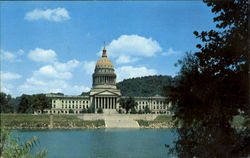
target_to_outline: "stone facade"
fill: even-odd
[[[50,109],[46,109],[44,113],[55,114],[70,114],[68,113],[76,114],[84,113],[84,109],[90,109],[91,111],[96,113],[98,109],[102,109],[104,113],[113,114],[123,110],[119,104],[119,98],[126,98],[126,96],[122,96],[120,90],[116,86],[116,76],[114,68],[112,63],[107,57],[107,53],[105,47],[102,54],[102,58],[97,61],[96,66],[94,72],[92,76],[93,79],[92,88],[90,91],[88,96],[77,96],[57,95],[47,94],[46,96],[51,100],[52,108]],[[137,112],[141,111],[142,113],[146,107],[150,109],[151,113],[156,114],[165,114],[170,115],[171,113],[169,109],[171,105],[166,103],[166,97],[159,96],[145,97],[134,97],[135,101],[137,102],[137,106],[135,108]]]

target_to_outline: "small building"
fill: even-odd
[[[71,113],[74,114],[78,114],[82,113],[87,110],[90,110],[95,113],[97,112],[97,109],[102,109],[104,113],[110,113],[108,114],[117,113],[121,108],[119,102],[119,98],[127,98],[127,96],[122,96],[120,90],[116,86],[116,76],[114,67],[110,59],[108,59],[106,49],[104,48],[102,53],[102,57],[97,61],[94,72],[92,76],[92,87],[89,93],[85,96],[79,96],[57,95],[49,94],[45,95],[51,100],[51,105],[52,105],[51,109],[44,109],[45,113],[52,114],[67,114]],[[166,98],[158,95],[150,97],[133,97],[138,105],[134,108],[138,111],[144,111],[146,107],[150,109],[151,113],[156,114],[164,114],[171,115],[170,108],[170,104],[166,104]]]

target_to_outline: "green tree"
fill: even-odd
[[[138,114],[143,114],[144,112],[140,109],[138,112]]]
[[[18,112],[21,113],[27,113],[29,108],[31,108],[31,103],[30,96],[28,95],[23,94],[21,97],[21,102],[20,100]]]
[[[81,113],[87,113],[87,111],[84,107],[80,112]]]
[[[73,109],[69,109],[69,113],[72,114],[74,113],[74,110]]]
[[[32,150],[37,143],[38,143],[38,139],[35,137],[33,137],[28,140],[24,142],[20,142],[18,138],[12,138],[10,132],[5,130],[1,130],[0,149],[0,157],[3,158],[32,158],[30,157],[37,158],[43,158],[47,157],[47,152],[45,151],[41,151],[34,153],[32,153]]]
[[[151,113],[151,111],[148,106],[147,104],[144,110],[144,111],[146,114]]]
[[[103,110],[100,106],[97,111],[97,113],[103,113]]]
[[[135,108],[136,107],[132,107],[130,113],[133,114],[137,114],[137,112]]]
[[[93,111],[91,107],[90,106],[87,110],[87,113],[93,113]]]
[[[18,112],[23,113],[33,113],[35,109],[36,110],[41,110],[43,112],[44,109],[51,108],[51,103],[49,99],[47,98],[45,94],[41,94],[27,95],[23,94],[21,97],[19,105],[19,109]]]
[[[128,97],[130,98],[121,98],[119,99],[119,103],[123,109],[124,108],[126,111],[127,114],[129,110],[137,105],[137,103],[136,103],[134,98],[132,97]]]
[[[200,33],[196,32],[193,33],[205,43],[196,45],[201,50],[193,55],[189,54],[180,62],[181,68],[176,85],[168,87],[169,99],[173,106],[174,116],[181,127],[177,129],[179,137],[175,145],[169,152],[176,152],[179,157],[200,157],[204,158],[239,157],[248,157],[250,150],[248,142],[250,141],[249,134],[249,125],[240,130],[232,127],[231,124],[232,120],[235,115],[243,114],[248,121],[250,114],[249,106],[248,61],[247,63],[248,52],[248,0],[232,0],[228,1],[205,1],[208,6],[212,7],[212,12],[216,13],[214,20],[217,24],[218,30],[204,31]]]
[[[37,110],[41,110],[43,112],[44,109],[51,108],[51,103],[48,98],[47,98],[45,94],[36,94],[31,96],[31,101],[34,109]]]
[[[13,108],[10,103],[11,99],[12,99],[11,96],[12,95],[8,95],[2,92],[0,92],[0,113],[8,113],[13,112]]]

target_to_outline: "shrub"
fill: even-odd
[[[88,111],[84,108],[79,112],[82,113],[87,113]]]
[[[71,109],[69,109],[69,113],[73,113],[75,112]]]
[[[97,113],[103,113],[103,109],[100,107],[99,109],[98,107]]]
[[[88,108],[87,111],[87,113],[92,113],[92,109],[90,108]]]
[[[148,106],[148,104],[145,108],[144,112],[147,114],[152,112],[151,111]]]
[[[137,114],[137,112],[135,108],[133,107],[130,112],[132,114]]]
[[[144,113],[141,109],[140,111],[139,109],[138,114],[143,114]]]
[[[120,114],[122,114],[122,109],[119,109],[118,112]]]

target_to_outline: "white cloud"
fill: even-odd
[[[169,48],[167,51],[162,53],[161,55],[164,56],[177,55],[181,54],[181,51],[176,51],[172,49],[174,48]]]
[[[154,69],[149,69],[143,66],[144,67],[139,67],[127,66],[123,66],[116,69],[117,76],[117,80],[118,82],[123,80],[124,79],[136,77],[139,77],[151,75],[156,75],[157,73],[158,72]]]
[[[17,91],[20,93],[32,94],[35,93],[44,93],[57,92],[61,92],[65,94],[76,95],[82,94],[81,93],[81,92],[90,90],[90,88],[84,86],[74,85],[70,84],[67,80],[73,77],[72,71],[76,68],[80,66],[81,64],[80,62],[74,59],[68,61],[64,63],[60,62],[57,61],[49,65],[41,66],[38,70],[34,71],[31,77],[26,79],[26,81],[21,85],[17,87]]]
[[[147,38],[142,36],[136,35],[121,35],[119,38],[112,41],[111,42],[111,43],[106,46],[108,52],[108,56],[115,58],[117,63],[128,63],[136,61],[138,59],[135,57],[149,57],[157,55],[155,54],[162,51],[162,49],[157,41],[152,39],[153,38]],[[98,54],[100,55],[101,54],[101,50]]]
[[[134,58],[129,56],[120,55],[122,56],[119,56],[116,60],[117,63],[122,64],[130,63],[134,62],[138,60],[138,58]]]
[[[19,57],[23,55],[25,53],[24,50],[20,49],[16,52],[15,53],[8,51],[2,50],[1,48],[0,52],[1,56],[1,60],[7,61],[10,62],[21,62],[21,59]]]
[[[64,8],[47,9],[45,10],[37,9],[38,8],[34,9],[34,10],[27,13],[26,12],[25,19],[30,21],[43,19],[45,20],[57,22],[65,21],[70,19],[69,12]]]
[[[1,88],[0,89],[2,90],[0,91],[8,94],[11,94],[13,89],[14,89],[14,86],[12,84],[8,83],[3,83],[1,80]]]
[[[38,77],[54,78],[63,79],[68,79],[72,78],[72,73],[67,71],[58,71],[54,66],[50,65],[47,65],[40,68],[40,69],[34,72],[34,75]]]
[[[13,84],[13,80],[16,80],[21,78],[22,76],[20,74],[8,72],[1,72],[1,83],[0,88],[1,92],[8,93],[6,94],[11,94],[15,88],[15,86]]]
[[[69,71],[76,67],[80,65],[80,62],[78,60],[74,59],[73,60],[69,60],[69,61],[65,63],[57,62],[54,63],[54,67],[58,70],[63,71]]]
[[[18,55],[24,55],[25,53],[23,49],[19,49],[17,52]]]
[[[39,62],[55,62],[57,59],[57,55],[55,51],[50,49],[47,50],[39,48],[35,48],[37,49],[31,50],[29,52],[28,57],[34,61]]]
[[[7,81],[16,79],[20,79],[22,76],[20,74],[8,72],[1,72],[1,80]]]
[[[90,75],[91,74],[94,72],[96,61],[84,61],[83,64],[84,69],[86,73]]]
[[[17,58],[17,57],[14,53],[7,51],[1,49],[1,59],[9,62],[21,61],[18,59]]]
[[[75,95],[79,95],[83,92],[86,92],[90,90],[90,88],[83,86],[76,85],[72,85],[67,82],[63,80],[47,80],[47,81],[31,77],[32,78],[28,78],[25,83],[17,87],[17,90],[21,93],[31,94],[40,93],[55,93],[60,92],[66,94]]]

